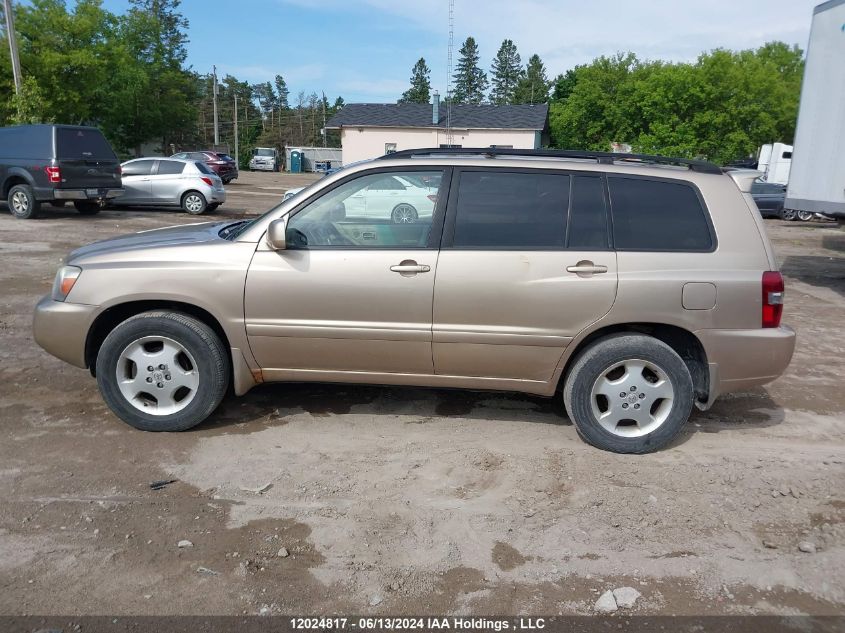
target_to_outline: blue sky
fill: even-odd
[[[215,63],[221,76],[227,72],[252,83],[270,80],[278,73],[286,78],[293,102],[298,92],[324,91],[331,100],[340,94],[348,102],[394,102],[407,87],[412,65],[422,55],[432,69],[432,86],[445,94],[448,29],[448,0],[182,0],[182,11],[189,21],[188,63],[198,72],[209,72]],[[503,38],[513,38],[524,61],[535,52],[545,61],[550,77],[601,55],[629,49],[648,59],[691,60],[702,51],[718,47],[750,48],[777,38],[806,48],[812,9],[820,0],[565,0],[455,0],[455,56],[466,35],[473,35],[479,43],[482,67],[487,71]],[[128,4],[125,0],[104,0],[106,8],[121,13]]]

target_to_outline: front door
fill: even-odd
[[[581,330],[608,312],[615,299],[617,283],[616,255],[609,247],[609,241],[604,181],[600,174],[571,175],[566,172],[491,168],[456,172],[451,189],[443,245],[438,262],[433,309],[433,349],[436,374],[544,382],[550,381],[566,347]]]
[[[274,251],[261,241],[248,272],[244,299],[247,333],[253,354],[269,379],[290,377],[292,371],[330,379],[329,372],[432,374],[431,315],[440,230],[430,211],[416,222],[394,222],[389,209],[378,217],[366,212],[369,186],[385,174],[402,171],[356,173],[294,209],[288,221],[286,250]],[[448,184],[443,171],[429,169],[420,173],[442,188]]]
[[[150,188],[150,176],[156,161],[153,159],[143,159],[128,162],[122,166],[122,184],[124,191],[122,195],[115,199],[118,204],[139,204],[148,203],[151,197]]]

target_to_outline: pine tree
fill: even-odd
[[[548,95],[551,84],[547,78],[545,68],[539,56],[535,53],[529,60],[525,71],[518,80],[514,95],[513,103],[524,104],[546,103],[548,100]]]
[[[488,86],[487,74],[479,66],[479,56],[478,47],[473,37],[467,37],[459,52],[460,55],[453,78],[454,86],[451,97],[454,103],[461,103],[478,104],[482,102]]]
[[[522,72],[521,60],[516,47],[512,40],[505,38],[493,62],[491,72],[492,89],[490,95],[490,102],[499,105],[513,103],[514,92]]]
[[[431,86],[430,81],[430,70],[425,62],[424,58],[420,58],[413,67],[410,81],[411,85],[409,89],[403,93],[400,103],[429,103]]]
[[[289,90],[282,75],[276,75],[275,80],[277,106],[285,110],[289,109]]]

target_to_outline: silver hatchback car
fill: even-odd
[[[122,175],[124,194],[112,203],[116,206],[179,206],[189,214],[198,215],[208,211],[212,211],[225,201],[226,193],[221,179],[204,163],[192,160],[168,158],[141,158],[128,161],[122,164]]]

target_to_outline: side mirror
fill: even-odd
[[[285,217],[271,222],[267,230],[266,239],[267,244],[274,250],[286,250],[286,238],[287,218]]]

